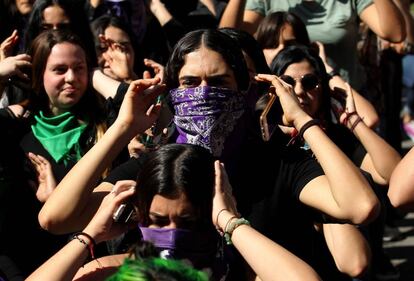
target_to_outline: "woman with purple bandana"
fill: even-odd
[[[256,79],[269,83],[275,88],[284,112],[282,118],[285,125],[293,126],[312,148],[319,163],[299,150],[282,146],[285,141],[281,132],[275,132],[268,143],[261,139],[259,121],[245,100],[249,77],[241,51],[232,39],[216,30],[199,30],[187,34],[177,44],[166,68],[166,84],[171,90],[168,97],[174,107],[174,124],[177,128],[173,141],[200,145],[208,149],[225,164],[240,213],[251,221],[253,227],[307,262],[312,263],[317,259],[312,251],[312,240],[316,233],[312,225],[315,220],[327,217],[356,224],[365,223],[377,216],[379,205],[378,200],[357,168],[352,163],[328,138],[315,120],[302,110],[290,86],[275,76],[259,75]],[[108,131],[105,140],[97,144],[74,168],[62,182],[39,214],[40,224],[52,232],[66,232],[82,229],[95,212],[98,198],[90,195],[101,191],[109,192],[116,181],[123,179],[135,179],[134,175],[141,167],[140,160],[130,160],[93,190],[93,181],[125,144],[127,139],[137,133],[142,113],[148,110],[126,98],[120,112],[118,119]]]

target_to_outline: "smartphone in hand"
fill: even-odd
[[[283,112],[278,96],[276,94],[274,87],[270,87],[268,95],[269,98],[267,103],[260,116],[260,123],[262,138],[265,141],[269,141],[271,137],[275,130],[281,123]]]
[[[121,204],[118,208],[113,214],[113,219],[115,222],[122,223],[128,223],[135,215],[135,211],[133,206],[132,203],[123,203],[125,204]]]

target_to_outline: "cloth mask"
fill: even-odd
[[[217,249],[218,238],[216,233],[207,231],[202,232],[183,229],[159,228],[153,228],[143,227],[139,226],[142,234],[143,240],[153,243],[158,250],[160,250],[160,257],[168,259],[185,259],[190,261],[195,268],[202,268],[211,267],[215,260]]]
[[[246,104],[244,95],[230,89],[206,86],[201,86],[192,88],[174,89],[170,91],[171,99],[175,111],[174,122],[177,128],[179,135],[176,141],[178,143],[186,143],[199,145],[210,150],[214,156],[219,157],[224,147],[224,142],[233,130],[238,121],[245,111]]]

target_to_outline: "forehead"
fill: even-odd
[[[182,192],[178,197],[173,199],[162,196],[158,194],[154,196],[150,207],[150,211],[164,216],[189,214],[193,214],[195,213],[193,205]]]
[[[44,23],[51,23],[51,24],[55,23],[59,23],[67,21],[69,21],[69,20],[65,12],[60,6],[56,5],[52,5],[45,8],[43,12],[43,19]]]
[[[86,62],[85,54],[83,49],[78,45],[67,42],[63,42],[65,43],[59,43],[53,46],[51,50],[51,52],[48,58],[47,64],[70,63],[82,63]]]
[[[221,54],[217,52],[202,46],[202,47],[190,53],[185,56],[184,64],[179,73],[179,77],[184,76],[193,76],[202,77],[215,75],[230,74],[234,77],[233,71],[230,67],[225,61]]]
[[[109,26],[105,29],[104,34],[106,37],[115,41],[129,41],[129,37],[127,33],[121,29],[117,27],[111,26]]]
[[[288,66],[283,74],[292,76],[293,77],[298,77],[302,76],[306,74],[313,73],[315,72],[315,70],[311,64],[306,60],[304,60],[302,61],[297,63],[293,63]]]

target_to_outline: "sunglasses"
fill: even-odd
[[[281,75],[280,78],[285,82],[293,87],[295,87],[297,81],[299,80],[301,84],[304,91],[311,91],[319,87],[319,81],[318,77],[314,74],[307,74],[305,75],[296,79],[288,75]]]

